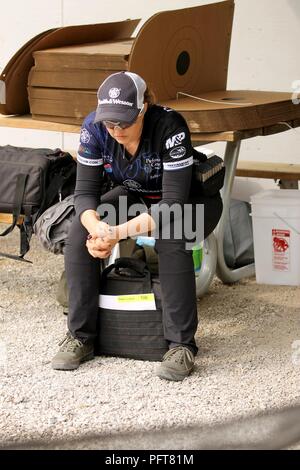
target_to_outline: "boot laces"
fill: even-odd
[[[184,360],[186,354],[190,360],[193,360],[193,356],[191,351],[187,348],[182,346],[177,346],[179,347],[172,348],[166,353],[165,358],[166,359],[172,359],[175,363],[184,364]]]
[[[75,338],[69,333],[67,333],[63,340],[59,343],[59,346],[63,347],[61,349],[66,352],[75,352],[77,348],[82,347],[83,345],[83,343],[79,340]]]

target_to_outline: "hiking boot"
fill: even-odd
[[[63,340],[59,344],[60,348],[58,352],[52,360],[52,368],[56,370],[73,370],[78,368],[81,363],[88,360],[93,359],[94,355],[94,348],[92,344],[84,344],[79,340],[73,337],[69,331]]]
[[[184,346],[179,346],[172,348],[164,355],[161,363],[158,367],[156,372],[159,378],[174,381],[180,381],[187,377],[193,369],[195,360],[195,357],[192,351],[188,348]]]

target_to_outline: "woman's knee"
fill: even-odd
[[[168,254],[168,256],[176,255],[176,253],[181,253],[185,251],[185,242],[182,240],[177,240],[164,238],[160,238],[156,240],[155,247],[155,251],[159,254],[157,255],[164,254]]]
[[[86,229],[82,224],[80,221],[79,217],[75,215],[75,216],[72,221],[68,235],[67,242],[66,240],[66,245],[67,249],[73,248],[78,249],[82,248],[86,244],[86,240],[88,233]]]
[[[199,197],[198,200],[194,200],[192,204],[192,225],[191,223],[192,229],[191,234],[195,235],[194,239],[197,244],[207,238],[213,231],[216,227],[222,215],[223,205],[221,196],[218,194],[213,197]],[[189,237],[190,240],[193,241],[193,237]],[[198,210],[201,205],[202,210]]]
[[[218,224],[222,214],[223,208],[223,204],[222,200],[220,196],[215,196],[217,197],[209,198],[211,199],[207,205],[205,209],[204,222],[204,238],[206,238],[211,234]]]

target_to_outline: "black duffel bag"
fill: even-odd
[[[97,355],[106,355],[153,361],[160,361],[168,348],[163,332],[160,285],[158,277],[152,278],[145,261],[125,257],[116,259],[115,263],[104,269],[101,275],[101,282],[99,302],[98,331],[95,350]]]
[[[16,147],[8,145],[0,147],[0,166],[1,170],[0,193],[0,212],[13,214],[13,222],[0,236],[8,235],[18,223],[18,219],[21,214],[25,216],[22,224],[18,226],[20,230],[21,240],[19,257],[2,253],[0,255],[22,260],[29,249],[29,244],[33,229],[33,223],[47,208],[73,193],[76,180],[76,163],[70,154],[59,149],[53,150],[45,148],[36,148]]]

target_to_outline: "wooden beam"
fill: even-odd
[[[270,179],[279,179],[292,181],[293,180],[295,181],[300,180],[300,164],[293,164],[261,162],[239,161],[237,167],[236,172],[236,176],[245,177],[263,178]]]
[[[284,123],[276,124],[268,127],[246,130],[229,131],[225,132],[209,133],[191,133],[192,142],[214,142],[221,141],[234,142],[239,140],[243,140],[255,137],[272,135],[278,133],[280,133],[300,127],[300,119],[297,120],[287,121]]]
[[[12,214],[8,214],[0,213],[0,223],[7,224],[11,225],[13,221],[13,217]],[[23,220],[24,220],[24,216],[20,216],[18,219],[18,224],[22,224]]]
[[[45,131],[67,132],[72,133],[80,133],[80,125],[72,124],[64,124],[55,122],[41,121],[32,119],[31,115],[12,116],[8,116],[0,115],[0,127],[7,127],[27,129],[33,129]]]
[[[259,136],[265,136],[287,131],[290,127],[295,128],[300,127],[300,119],[290,121],[286,121],[286,124],[276,124],[268,127],[246,130],[234,130],[222,132],[214,132],[208,133],[192,132],[191,134],[192,142],[214,142],[221,141],[234,142],[238,140],[243,140]],[[67,124],[55,122],[43,121],[32,119],[31,115],[15,116],[5,116],[0,114],[0,127],[7,127],[29,129],[34,129],[46,131],[51,131],[75,133],[80,133],[80,124]]]

